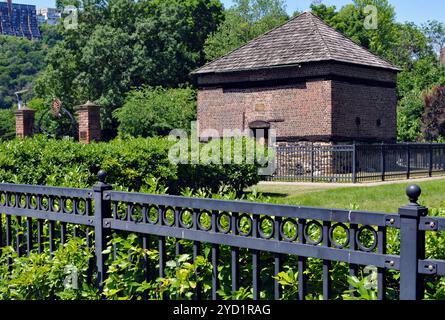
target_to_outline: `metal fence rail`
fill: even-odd
[[[430,177],[434,175],[445,174],[445,144],[411,144],[384,144],[364,145],[360,144],[346,145],[302,145],[280,146],[276,147],[276,170],[273,176],[267,179],[274,181],[330,182],[350,182],[381,181],[397,179],[408,179],[412,177]]]
[[[357,181],[381,180],[382,181],[394,179],[408,179],[412,177],[430,177],[436,174],[445,174],[445,144],[383,144],[381,145],[356,145],[357,163]]]
[[[75,225],[76,236],[88,236],[90,246],[95,246],[97,284],[100,290],[107,275],[104,250],[111,232],[135,233],[140,236],[145,248],[155,238],[159,252],[159,264],[146,266],[147,278],[165,277],[167,245],[166,237],[176,238],[176,254],[180,254],[182,250],[178,240],[191,240],[194,260],[200,253],[203,245],[211,245],[212,285],[211,299],[218,299],[219,280],[218,265],[230,265],[231,271],[230,287],[233,292],[239,290],[241,277],[240,268],[240,250],[247,250],[251,258],[252,271],[247,280],[251,282],[254,299],[260,299],[261,284],[260,271],[266,254],[273,254],[273,267],[275,276],[281,271],[284,259],[290,256],[298,257],[295,267],[298,271],[298,297],[303,300],[308,295],[306,270],[308,258],[319,259],[322,263],[323,299],[331,299],[331,262],[343,262],[349,264],[349,275],[356,275],[360,266],[377,266],[378,299],[386,299],[386,282],[385,273],[389,270],[400,270],[400,299],[423,299],[424,275],[436,275],[445,276],[445,261],[425,260],[425,231],[445,231],[445,218],[427,217],[427,209],[417,204],[421,189],[412,185],[407,192],[411,204],[400,208],[398,213],[366,212],[208,199],[113,191],[105,181],[105,172],[100,172],[98,182],[92,190],[35,186],[0,184],[0,216],[5,215],[6,226],[1,226],[0,246],[14,246],[19,254],[25,254],[33,250],[44,251],[43,226],[49,227],[49,250],[54,251],[57,245],[66,242],[67,224]],[[390,228],[400,230],[400,255],[387,254],[387,233]],[[273,280],[273,298],[282,299],[282,290],[277,280]],[[223,246],[230,249],[230,261],[223,260],[219,253]],[[23,226],[22,217],[26,218],[23,234],[12,227],[12,216],[19,226]],[[342,231],[346,240],[340,243],[334,235]],[[201,298],[201,287],[197,285],[195,298]],[[37,224],[38,232],[33,234],[33,227]],[[56,227],[60,232],[60,236],[56,237]]]

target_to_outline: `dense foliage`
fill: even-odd
[[[149,87],[144,87],[138,90],[133,90],[129,92],[122,108],[117,109],[114,113],[114,115],[120,123],[118,129],[120,134],[125,135],[146,137],[160,135],[168,135],[171,130],[180,129],[190,131],[190,122],[196,119],[196,91],[190,88],[168,89],[164,89],[160,87],[153,88]]]
[[[53,27],[47,26],[42,28],[42,39],[38,40],[30,41],[24,38],[13,37],[0,35],[0,109],[11,108],[16,101],[14,93],[26,89],[31,89],[32,84],[39,72],[45,68],[45,58],[48,52],[58,38],[58,36]],[[6,130],[2,126],[0,130]]]
[[[57,96],[70,108],[89,99],[103,106],[104,125],[107,135],[113,135],[117,125],[111,116],[114,109],[123,105],[126,94],[134,87],[145,85],[171,87],[177,87],[191,82],[190,72],[205,62],[203,46],[208,35],[215,30],[222,18],[222,4],[216,0],[145,0],[141,1],[127,0],[115,0],[111,1],[95,0],[93,1],[73,1],[83,9],[79,11],[77,28],[65,29],[61,23],[59,28],[63,38],[47,56],[48,66],[36,83],[36,89],[40,97],[49,100]]]
[[[200,147],[197,153],[206,155],[210,162],[205,164],[172,163],[168,157],[175,142],[164,138],[141,138],[167,134],[173,128],[189,129],[189,120],[195,119],[196,101],[190,71],[208,61],[224,54],[289,19],[282,0],[236,0],[233,7],[224,11],[218,0],[169,0],[137,1],[129,0],[95,1],[75,0],[75,4],[82,8],[77,29],[65,30],[62,25],[44,32],[44,41],[38,42],[0,36],[0,107],[12,106],[12,92],[29,86],[45,65],[43,57],[47,56],[47,66],[35,84],[38,97],[28,103],[41,114],[56,95],[72,112],[74,105],[89,99],[104,105],[104,126],[109,137],[118,126],[122,137],[107,143],[83,145],[67,140],[53,140],[39,136],[29,139],[0,143],[0,181],[5,182],[77,187],[90,187],[97,181],[96,172],[104,168],[108,173],[107,180],[115,189],[159,193],[170,193],[193,196],[268,202],[267,198],[257,194],[241,195],[244,188],[258,182],[258,164],[226,164],[212,163],[212,159],[221,161],[218,139]],[[435,85],[445,85],[445,69],[438,64],[437,52],[445,43],[444,25],[433,20],[423,26],[396,22],[394,8],[385,0],[357,0],[339,9],[318,4],[311,7],[313,12],[358,43],[403,68],[398,81],[399,109],[398,113],[399,141],[419,140],[422,125],[429,128],[425,138],[439,138],[444,135],[440,119],[443,115],[443,92],[436,89],[424,98],[424,93]],[[205,298],[210,296],[212,271],[209,261],[210,245],[203,244],[200,256],[192,261],[192,243],[181,240],[182,254],[177,257],[175,239],[167,238],[167,267],[165,277],[159,278],[156,272],[148,278],[144,272],[147,260],[154,270],[159,261],[156,238],[151,236],[148,250],[142,248],[140,236],[124,234],[113,234],[106,251],[108,270],[104,293],[108,299],[192,299],[199,282]],[[2,248],[0,259],[0,299],[99,299],[93,284],[91,262],[92,255],[83,234],[76,239],[71,239],[51,255],[47,252],[20,257],[9,247]],[[251,278],[251,251],[240,249],[241,289],[232,294],[230,288],[230,247],[221,246],[218,273],[221,284],[218,293],[223,299],[248,299],[252,297]],[[331,269],[333,281],[333,298],[338,299],[376,299],[376,291],[366,287],[361,269],[357,277],[348,277],[348,264],[334,262]],[[275,277],[282,286],[284,299],[296,299],[298,291],[297,256],[284,258],[282,272]],[[308,258],[307,270],[309,299],[319,299],[322,291],[322,261]],[[261,298],[272,298],[274,273],[272,253],[261,254]],[[434,259],[445,259],[443,248],[445,241],[443,234],[430,232],[427,237],[427,257]],[[426,298],[442,300],[445,296],[444,278],[430,277],[427,282]],[[13,136],[14,117],[12,110],[2,110],[0,114],[0,135],[6,138]],[[364,28],[364,8],[369,3],[378,7],[379,26],[375,31]],[[387,272],[388,298],[395,299],[398,295],[398,272]],[[388,232],[388,253],[398,255],[399,233],[393,230]],[[65,281],[74,269],[80,286]],[[336,232],[333,236],[339,244],[345,240],[344,234]],[[297,231],[290,227],[283,231],[291,238]],[[442,209],[431,210],[431,215],[445,215]],[[58,6],[74,3],[69,0],[59,0]],[[185,150],[194,149],[190,141],[186,140]],[[316,231],[309,231],[311,237],[317,237]]]
[[[140,138],[117,139],[110,142],[85,145],[68,140],[56,140],[38,136],[27,139],[4,142],[0,144],[0,182],[90,188],[97,180],[96,173],[101,169],[108,171],[108,182],[118,188],[136,191],[145,191],[151,189],[154,183],[161,188],[168,188],[168,193],[177,193],[186,188],[190,188],[194,190],[202,189],[217,192],[221,189],[227,189],[239,192],[249,186],[256,184],[260,178],[258,174],[258,164],[249,164],[245,162],[239,164],[201,163],[192,164],[182,163],[172,163],[169,158],[169,151],[176,144],[166,138],[157,137],[148,139]],[[197,143],[200,152],[205,153],[206,146]]]
[[[2,247],[0,258],[0,300],[34,300],[59,299],[66,300],[91,299],[98,296],[97,291],[92,283],[88,281],[91,273],[90,261],[94,254],[92,249],[87,247],[85,238],[77,238],[71,240],[65,245],[58,248],[52,255],[46,251],[40,254],[35,251],[28,256],[20,256],[10,247]],[[75,276],[75,283],[67,281],[70,275]]]
[[[207,60],[213,60],[243,45],[249,41],[278,26],[284,23],[290,18],[286,12],[283,0],[235,0],[233,6],[225,11],[225,18],[223,23],[219,26],[218,30],[210,35],[207,39],[205,45],[205,51]]]
[[[43,27],[44,41],[36,42],[9,37],[1,37],[0,82],[0,103],[2,107],[10,107],[14,100],[13,91],[33,85],[42,109],[47,108],[54,97],[59,97],[70,111],[77,105],[89,99],[103,105],[103,124],[106,138],[113,138],[121,121],[119,131],[133,135],[149,136],[155,134],[163,134],[170,128],[176,126],[181,128],[183,123],[194,117],[188,112],[178,112],[168,117],[152,117],[148,115],[135,120],[123,110],[143,108],[156,111],[165,106],[165,96],[169,95],[174,99],[167,109],[172,111],[174,103],[178,105],[177,110],[184,111],[183,106],[188,104],[188,98],[168,90],[166,95],[160,88],[150,93],[151,98],[156,91],[155,103],[141,104],[138,98],[142,98],[151,91],[143,86],[171,88],[194,85],[189,72],[209,61],[225,54],[284,22],[289,18],[283,0],[236,0],[231,8],[224,9],[219,0],[195,0],[145,1],[124,0],[102,1],[64,0],[57,2],[59,6],[74,4],[80,8],[77,28],[67,30],[61,23],[57,28]],[[396,21],[396,12],[387,0],[355,0],[350,4],[338,8],[321,4],[311,6],[312,12],[336,29],[371,51],[391,61],[402,69],[398,82],[398,141],[412,141],[424,139],[421,133],[421,119],[424,112],[424,92],[437,85],[445,85],[445,67],[439,65],[438,52],[445,45],[445,28],[443,22],[429,21],[420,26],[410,22],[401,23]],[[364,23],[369,13],[364,10],[368,4],[376,5],[378,12],[378,29],[367,29]],[[0,133],[8,132],[12,122],[8,121],[0,129]],[[62,131],[59,124],[50,129],[56,132]],[[113,118],[113,110],[123,107]],[[146,127],[154,122],[156,128]],[[144,125],[138,131],[135,125]],[[128,102],[136,102],[134,107]]]
[[[11,109],[3,109],[5,110],[0,110],[0,137],[3,139],[9,139],[14,138],[16,134],[15,129],[15,118],[14,111]]]

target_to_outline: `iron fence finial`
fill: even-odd
[[[421,194],[421,188],[417,185],[411,185],[407,187],[406,191],[406,195],[407,195],[409,199],[411,204],[413,204],[417,205],[417,202]]]
[[[107,173],[106,171],[101,169],[97,174],[97,175],[99,182],[104,183],[105,183],[105,178],[106,180]]]

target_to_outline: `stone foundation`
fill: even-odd
[[[352,149],[342,148],[343,144],[340,146],[332,142],[276,142],[277,158],[277,176],[309,176],[322,177],[345,174],[350,174],[352,171]]]

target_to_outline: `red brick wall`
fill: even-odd
[[[397,101],[395,88],[388,88],[346,83],[344,82],[332,81],[333,103],[333,135],[340,137],[350,137],[360,139],[374,139],[380,141],[395,141],[397,129],[396,109]],[[356,124],[359,117],[360,124]],[[380,121],[380,126],[376,123]]]
[[[277,137],[331,135],[331,81],[322,81],[321,80],[276,87],[229,89],[217,88],[200,90],[198,94],[198,118],[200,129],[200,136],[204,138],[203,130],[210,128],[215,129],[222,135],[224,129],[248,129],[249,123],[259,120],[271,122],[271,129],[277,129]]]
[[[203,131],[210,128],[215,129],[222,135],[224,129],[248,129],[249,123],[259,120],[270,122],[272,129],[276,129],[278,140],[299,140],[303,138],[318,141],[386,140],[391,141],[396,139],[396,87],[397,72],[335,63],[331,64],[321,63],[299,67],[284,68],[267,71],[258,71],[223,74],[198,75],[198,83],[201,87],[198,94],[198,117],[201,138],[209,137]],[[356,118],[360,118],[360,125],[356,125]],[[380,127],[376,124],[380,120]]]

